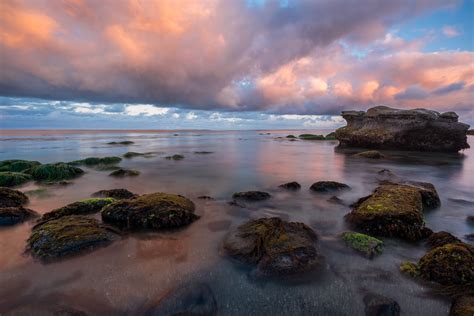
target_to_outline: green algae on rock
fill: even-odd
[[[189,225],[200,217],[194,213],[195,206],[192,201],[180,195],[164,193],[158,192],[159,193],[145,194],[134,199],[124,200],[120,200],[104,207],[101,212],[102,218],[104,222],[116,225],[122,228],[133,230],[147,230],[145,229],[157,230],[171,228],[176,228]]]
[[[270,198],[271,196],[269,193],[261,191],[246,191],[242,192],[238,192],[234,193],[232,197],[237,200],[254,201],[260,201],[265,200]]]
[[[431,249],[437,248],[438,247],[446,245],[444,244],[456,243],[461,242],[461,240],[449,233],[444,231],[440,231],[432,234],[428,237],[427,242]]]
[[[85,172],[79,168],[66,163],[59,162],[57,163],[45,164],[34,167],[26,171],[34,178],[32,179],[43,182],[55,182],[63,180],[67,180],[75,178],[83,174]]]
[[[7,187],[11,187],[23,184],[27,182],[32,180],[32,177],[28,174],[27,174],[20,172],[14,172],[6,171],[4,172],[0,172],[0,186]]]
[[[165,159],[171,160],[175,160],[175,161],[179,160],[183,160],[185,158],[184,156],[179,154],[177,154],[170,156],[166,156]]]
[[[36,161],[22,160],[3,160],[5,161],[0,161],[0,172],[6,171],[17,172],[22,172],[36,166],[40,165],[40,162]]]
[[[312,270],[321,265],[322,257],[318,254],[314,244],[317,238],[316,233],[309,227],[302,223],[284,221],[279,218],[273,218],[263,218],[255,220],[251,220],[241,225],[227,235],[223,243],[223,248],[229,256],[244,263],[256,265],[258,272],[263,275],[273,275],[277,276],[290,274],[303,273]]]
[[[116,201],[115,199],[111,198],[93,198],[75,202],[51,211],[43,215],[39,220],[39,222],[47,221],[65,216],[72,215],[87,215],[97,213],[101,211],[103,207]]]
[[[342,239],[346,245],[355,250],[365,255],[366,257],[371,258],[382,253],[383,247],[383,242],[380,240],[371,236],[359,233],[353,232],[344,232],[342,235]]]
[[[118,200],[121,199],[128,199],[137,197],[138,195],[133,193],[128,190],[124,189],[111,189],[109,190],[101,190],[96,192],[91,195],[94,197],[109,198],[113,198]]]
[[[103,158],[95,157],[91,157],[80,160],[69,162],[69,164],[74,165],[84,165],[88,166],[105,165],[115,164],[119,163],[122,159],[122,158],[114,156],[110,156],[108,157],[101,157]]]
[[[20,191],[4,187],[0,187],[0,207],[19,207],[29,202],[28,198],[25,194]]]
[[[141,173],[137,170],[131,169],[126,169],[120,168],[110,173],[109,176],[117,177],[136,176],[137,176]]]
[[[33,227],[31,234],[27,241],[27,250],[35,257],[45,262],[77,254],[110,244],[120,236],[105,226],[100,224],[97,220],[89,217],[78,215],[70,215],[38,224]]]
[[[350,189],[350,187],[346,184],[334,181],[320,181],[313,183],[310,188],[310,190],[315,192],[324,193]]]
[[[30,209],[19,206],[14,206],[12,207],[0,207],[0,226],[8,226],[23,222],[39,215],[36,212]]]
[[[123,155],[124,158],[129,159],[136,157],[143,157],[148,158],[153,156],[153,153],[151,152],[142,153],[138,152],[133,152],[129,151]]]
[[[325,140],[325,137],[323,135],[307,134],[302,134],[298,136],[298,137],[303,140]]]
[[[408,275],[412,277],[417,277],[419,276],[419,272],[418,267],[417,265],[411,262],[402,262],[399,268],[401,272]]]
[[[385,155],[376,150],[368,150],[370,151],[359,152],[361,153],[354,154],[354,157],[362,158],[375,159],[380,159],[385,158]]]

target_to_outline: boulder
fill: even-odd
[[[101,211],[103,207],[114,202],[116,200],[112,198],[93,198],[75,202],[62,207],[51,211],[46,213],[41,217],[40,222],[42,222],[70,215],[87,215],[97,213]]]
[[[301,187],[301,185],[297,182],[289,182],[278,186],[281,188],[288,190],[295,191],[300,189]]]
[[[35,166],[41,165],[39,164],[41,163],[37,161],[21,160],[3,160],[5,161],[0,161],[0,172],[8,171],[15,172],[23,172]]]
[[[284,221],[279,218],[263,218],[255,220],[251,220],[241,225],[227,235],[223,244],[223,248],[228,255],[242,262],[249,264],[256,265],[258,272],[263,275],[284,275],[307,272],[317,267],[321,264],[322,258],[317,252],[315,247],[316,233],[310,228],[303,223],[289,222]]]
[[[350,187],[346,184],[334,181],[320,181],[313,183],[309,189],[315,192],[325,193],[337,191],[350,189]]]
[[[470,316],[474,315],[474,295],[464,295],[455,299],[452,304],[451,307],[449,316]]]
[[[126,189],[112,189],[108,190],[101,190],[96,192],[91,195],[94,197],[109,198],[118,199],[128,199],[137,197],[138,195],[133,193]]]
[[[449,233],[444,231],[439,231],[441,232],[437,232],[430,235],[427,241],[428,246],[429,245],[430,249],[432,249],[446,245],[446,244],[462,242],[458,238]]]
[[[169,228],[176,228],[189,225],[200,217],[194,213],[195,207],[193,202],[186,198],[180,195],[164,193],[158,193],[146,194],[133,199],[117,201],[108,205],[102,209],[101,214],[104,222],[116,225],[122,228],[133,230],[141,230],[146,229],[157,230]]]
[[[24,205],[24,204],[28,203],[28,197],[23,193],[17,190],[15,190],[3,187],[0,187],[0,207],[16,207]]]
[[[366,151],[355,154],[354,157],[360,158],[377,159],[381,159],[386,157],[383,154],[376,150],[369,150],[371,151]]]
[[[14,172],[6,171],[4,172],[0,172],[0,186],[3,187],[11,187],[23,184],[33,179],[32,178],[29,174],[27,174],[20,172]]]
[[[377,255],[381,254],[383,249],[383,242],[378,239],[364,234],[353,232],[345,232],[341,236],[346,245],[370,259]]]
[[[122,177],[133,176],[137,176],[141,173],[137,170],[131,169],[126,169],[120,168],[110,173],[109,176],[116,177]]]
[[[30,209],[25,208],[21,206],[14,206],[12,207],[0,207],[0,226],[7,226],[12,225],[23,222],[39,215],[36,212]]]
[[[261,191],[244,191],[242,192],[237,192],[232,195],[233,199],[238,200],[243,200],[251,202],[260,201],[265,200],[270,198],[271,196],[269,193]]]
[[[400,307],[398,303],[394,300],[390,298],[380,295],[372,293],[368,293],[370,294],[365,295],[363,299],[365,306],[365,316],[396,316],[400,315]]]
[[[102,246],[108,245],[120,237],[107,227],[102,225],[95,219],[79,215],[70,215],[38,224],[32,228],[31,235],[27,241],[27,249],[35,257],[43,261],[48,261],[84,252]]]
[[[426,237],[429,232],[424,225],[423,214],[423,210],[433,205],[431,200],[422,198],[424,189],[416,186],[397,184],[382,184],[370,195],[361,199],[352,205],[353,209],[350,213],[346,215],[346,219],[356,228],[371,235],[375,235],[401,238],[413,241]]]
[[[337,129],[336,136],[342,147],[358,147],[380,149],[389,149],[423,151],[456,152],[463,149],[469,148],[466,135],[470,125],[458,122],[458,117],[455,113],[451,112],[441,114],[435,111],[425,109],[403,110],[380,106],[370,108],[367,112],[361,111],[343,111],[342,116],[347,122],[347,126]]]
[[[60,163],[45,164],[34,167],[26,171],[26,172],[32,176],[34,180],[40,181],[51,182],[55,182],[63,180],[67,180],[75,178],[83,174],[85,172],[79,168],[65,163],[59,162]]]

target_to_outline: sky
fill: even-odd
[[[429,108],[440,112],[455,111],[463,122],[474,125],[474,0],[278,0],[34,0],[0,0],[0,124],[3,129],[41,128],[136,129],[332,129],[345,124],[339,113],[344,110],[365,110],[378,104],[401,108]]]

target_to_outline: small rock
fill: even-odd
[[[381,254],[383,249],[383,242],[376,238],[364,234],[353,232],[346,232],[342,234],[342,239],[345,243],[348,246],[360,253],[371,259],[375,256]]]
[[[128,199],[137,197],[138,195],[133,193],[126,189],[121,188],[121,189],[100,190],[92,194],[93,197],[112,198],[119,200],[117,199]]]
[[[178,161],[179,160],[183,160],[185,157],[184,156],[179,154],[177,154],[170,156],[166,156],[165,159]]]
[[[198,154],[203,155],[211,154],[214,152],[208,151],[195,151],[194,154]]]
[[[335,204],[344,205],[344,201],[338,197],[337,196],[334,196],[330,197],[327,201]]]
[[[198,199],[209,200],[213,200],[215,199],[210,196],[204,195],[203,196],[199,196],[197,197]]]
[[[351,189],[350,188],[347,184],[333,181],[319,181],[314,183],[310,186],[310,190],[317,192],[324,193],[336,191]]]
[[[293,135],[287,135],[286,138],[292,139],[296,139],[297,137]]]
[[[109,142],[106,144],[115,145],[127,145],[134,144],[134,142],[132,141],[119,141],[121,142],[111,141],[113,142]]]
[[[364,158],[373,159],[381,159],[386,157],[381,153],[379,151],[373,150],[369,150],[371,151],[366,151],[355,154],[354,157]]]
[[[0,226],[8,226],[23,222],[39,215],[36,212],[30,209],[25,208],[21,206],[15,206],[13,207],[0,207]]]
[[[400,307],[398,303],[394,300],[390,298],[378,294],[368,293],[363,299],[365,306],[365,316],[396,316],[400,315]]]
[[[289,190],[295,191],[300,189],[301,187],[301,185],[297,182],[289,182],[278,186],[281,188],[283,188]]]
[[[117,177],[136,176],[137,176],[141,173],[137,170],[131,169],[125,169],[121,168],[119,169],[118,169],[109,174],[109,176]]]
[[[128,152],[123,155],[124,158],[130,159],[134,157],[142,157],[149,158],[153,156],[153,153],[151,152],[142,153],[136,152]]]
[[[265,200],[270,198],[271,196],[269,193],[261,191],[247,191],[243,192],[238,192],[234,193],[232,197],[237,200],[254,201],[260,201]]]
[[[474,296],[472,295],[464,295],[455,299],[452,304],[451,307],[449,316],[470,316],[474,315]]]
[[[461,242],[461,240],[449,233],[444,231],[439,231],[441,232],[432,233],[429,237],[427,241],[427,242],[430,247],[430,249],[432,249],[443,246],[447,244]]]
[[[11,188],[0,187],[0,207],[19,207],[29,202],[28,197],[23,193],[17,190],[9,189]]]
[[[298,136],[298,137],[303,140],[325,140],[325,137],[323,135],[307,134],[302,134]]]
[[[474,224],[474,216],[472,215],[470,215],[466,217],[466,221],[470,224]]]

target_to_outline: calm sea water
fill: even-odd
[[[41,131],[2,131],[0,138],[0,159],[31,159],[45,163],[124,154],[128,151],[155,152],[152,158],[138,157],[121,161],[120,166],[140,170],[141,176],[119,179],[109,177],[107,172],[86,168],[86,174],[66,186],[48,186],[45,195],[30,197],[31,202],[28,207],[42,213],[89,196],[99,189],[125,188],[140,194],[160,191],[182,194],[194,201],[201,219],[177,232],[136,234],[88,254],[45,265],[24,254],[25,242],[29,235],[32,223],[26,223],[0,230],[0,313],[39,314],[58,304],[73,307],[94,315],[133,314],[150,301],[154,301],[172,288],[184,284],[207,283],[215,295],[220,315],[364,315],[363,295],[369,291],[388,296],[398,301],[404,315],[448,315],[450,301],[433,295],[429,285],[417,282],[400,274],[398,268],[400,261],[416,260],[427,251],[423,243],[413,244],[386,238],[384,253],[371,261],[346,249],[339,241],[338,235],[347,229],[343,217],[351,208],[327,202],[328,196],[313,194],[307,190],[314,181],[335,180],[349,184],[353,189],[338,195],[347,205],[368,194],[376,187],[378,179],[377,171],[385,168],[406,179],[434,183],[441,197],[442,207],[425,214],[427,226],[435,231],[446,230],[461,238],[474,231],[465,219],[468,214],[474,215],[474,151],[470,149],[458,154],[386,152],[390,159],[371,161],[351,157],[352,151],[336,150],[337,141],[290,141],[276,137],[300,133],[304,131],[236,131],[220,132],[198,131],[95,132]],[[300,279],[270,280],[255,279],[247,268],[239,266],[221,254],[220,245],[227,231],[249,219],[275,215],[310,225],[319,234],[318,249],[325,259],[323,270]],[[233,191],[263,190],[272,194],[272,199],[244,208],[228,205]],[[300,192],[286,192],[278,189],[278,185],[289,181],[297,181],[303,185]],[[135,143],[128,146],[110,146],[106,142],[130,140]],[[181,153],[186,159],[179,161],[165,160],[164,156]],[[31,191],[40,187],[31,183],[20,187],[20,191]],[[196,198],[201,195],[213,196],[215,201],[204,201]],[[199,155],[194,151],[211,151],[213,154]],[[331,131],[309,131],[326,134]],[[474,139],[471,135],[469,140],[474,146]]]

